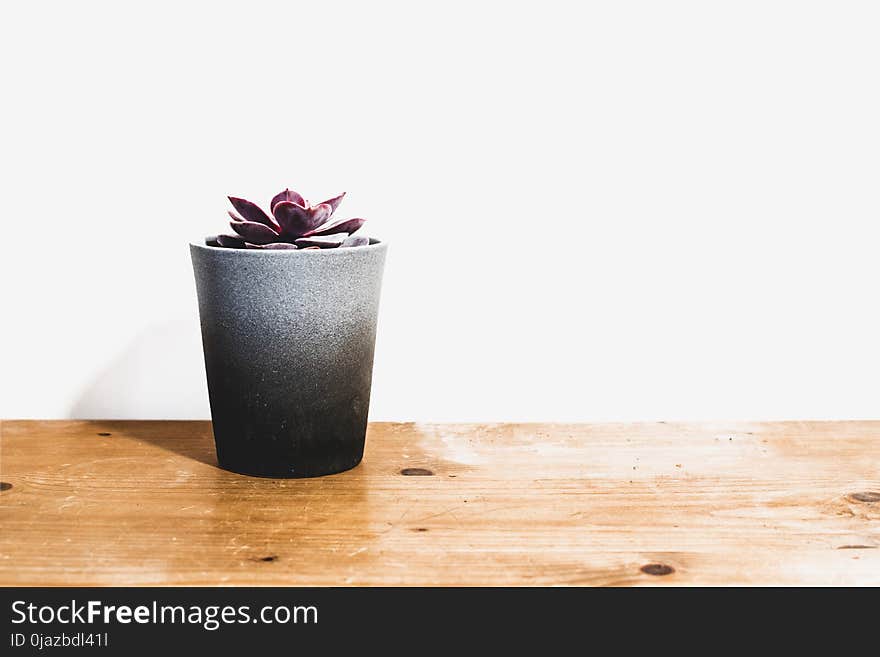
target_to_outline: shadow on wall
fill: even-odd
[[[178,319],[154,325],[140,332],[125,349],[97,374],[69,410],[68,417],[75,419],[208,419],[210,415],[198,321]]]

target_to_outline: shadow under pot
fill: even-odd
[[[387,245],[373,239],[369,245],[342,249],[296,250],[231,249],[191,243],[190,247],[196,283],[207,379],[218,463],[223,469],[250,475],[283,478],[312,477],[340,472],[355,467],[362,459],[368,418],[378,307]]]

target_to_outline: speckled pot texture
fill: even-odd
[[[369,407],[379,299],[387,245],[372,239],[369,246],[314,250],[262,250],[219,248],[196,243],[190,245],[197,290],[206,370],[218,461],[222,468],[243,474],[285,478],[312,477],[344,471],[357,465],[362,460]]]

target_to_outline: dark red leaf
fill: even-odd
[[[306,237],[295,240],[298,247],[309,247],[316,246],[322,248],[334,248],[340,246],[348,235],[343,233],[326,236]]]
[[[284,191],[273,197],[270,203],[270,211],[274,213],[274,209],[277,203],[284,201],[292,202],[304,207],[306,206],[306,202],[302,196],[293,190],[285,189]]]
[[[320,204],[330,205],[331,209],[331,215],[334,213],[345,196],[346,192],[344,192],[339,195],[325,201]]]
[[[216,237],[218,243],[221,247],[232,248],[244,248],[245,244],[244,240],[237,236],[224,235],[220,235]]]
[[[280,201],[274,207],[273,212],[276,219],[281,228],[282,234],[287,238],[296,238],[313,229],[322,222],[320,216],[316,218],[314,209],[307,209],[300,205],[291,201]],[[318,206],[328,208],[330,206]]]
[[[341,247],[352,247],[365,246],[369,244],[369,238],[365,236],[351,236],[342,241]]]
[[[323,202],[309,209],[312,216],[313,225],[312,230],[324,224],[330,217],[332,213],[332,206]]]
[[[276,242],[268,244],[262,245],[248,243],[246,244],[247,248],[267,250],[294,250],[299,248],[296,245],[285,242]]]
[[[270,227],[260,223],[246,221],[240,222],[232,221],[230,224],[234,231],[246,241],[256,244],[267,244],[278,240],[279,234]]]
[[[245,221],[260,223],[277,230],[277,226],[274,220],[266,214],[263,210],[253,203],[244,199],[233,197],[227,197],[235,208],[241,215]]]
[[[352,218],[324,224],[313,230],[303,235],[304,237],[329,235],[342,232],[350,234],[355,232],[364,224],[366,220],[361,218]]]

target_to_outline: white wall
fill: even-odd
[[[5,6],[0,23],[3,213],[0,417],[199,418],[208,414],[187,240],[223,229],[227,193],[264,201],[287,184],[313,198],[349,191],[341,212],[369,217],[368,232],[390,241],[374,382],[372,419],[463,420],[546,420],[879,417],[880,413],[880,332],[878,239],[880,220],[880,5],[873,2],[487,2],[390,2],[207,3],[31,2]]]

